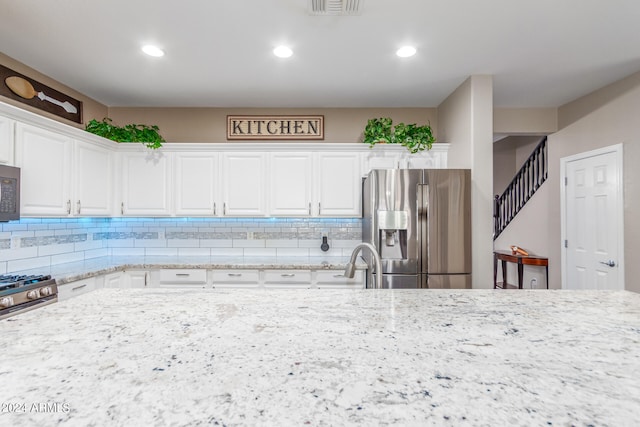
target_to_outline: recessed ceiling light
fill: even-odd
[[[416,54],[416,48],[412,46],[404,46],[402,47],[396,51],[396,55],[400,57],[410,57]]]
[[[157,57],[161,57],[165,54],[163,50],[156,46],[152,45],[146,45],[142,47],[142,51],[148,55],[150,56]]]
[[[287,58],[291,56],[292,56],[293,52],[289,47],[285,46],[277,46],[273,51],[274,55],[281,58]]]

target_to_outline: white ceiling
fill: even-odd
[[[498,107],[556,107],[640,70],[640,0],[364,0],[362,13],[357,16],[313,16],[308,13],[308,0],[0,0],[0,52],[13,58],[108,106],[198,107],[436,107],[471,74],[494,75],[494,104]],[[162,59],[148,57],[139,50],[144,43],[156,43],[167,52]],[[285,60],[274,57],[271,50],[280,43],[292,46],[295,55]],[[403,44],[414,44],[419,51],[413,58],[396,58],[394,51]]]

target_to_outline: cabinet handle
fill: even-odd
[[[308,213],[310,217],[312,213],[311,210],[311,202],[309,202],[309,206]]]
[[[77,286],[73,288],[72,287],[72,291],[75,291],[83,288],[87,286],[87,284],[82,284],[84,285]]]
[[[223,205],[223,216],[226,216],[226,202],[224,202]]]
[[[321,202],[318,202],[318,215],[322,214],[321,213]]]
[[[121,214],[124,214],[124,202],[122,202],[121,205]]]
[[[333,277],[336,278],[345,278],[344,274],[334,274]]]
[[[77,202],[77,214],[79,215],[81,212],[81,202],[79,199]]]
[[[213,210],[213,215],[215,216],[217,215],[216,210],[216,204],[214,201]]]
[[[146,272],[144,274],[144,287],[147,287],[148,283],[148,279],[147,281],[148,275],[150,273]]]
[[[231,277],[240,277],[243,275],[240,273],[228,273],[228,276]]]
[[[285,273],[280,275],[282,276],[280,277],[286,277],[288,278],[295,277],[295,274],[293,273]]]
[[[71,203],[70,198],[67,202],[67,214],[71,214]]]
[[[176,276],[185,277],[185,276],[187,277],[191,275],[188,273],[176,273]]]

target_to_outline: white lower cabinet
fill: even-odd
[[[247,270],[232,269],[228,270],[212,270],[212,284],[214,288],[257,288],[261,286],[260,278],[260,274],[259,270]]]
[[[58,285],[58,301],[64,301],[69,299],[92,291],[96,289],[96,277],[90,278],[72,282],[66,284]]]
[[[342,270],[324,270],[322,271],[317,271],[316,274],[315,283],[318,288],[329,289],[329,288],[338,289],[365,289],[364,270],[357,270],[355,273],[353,278],[346,278]]]
[[[150,286],[150,275],[149,271],[143,270],[128,270],[124,272],[122,284],[122,288],[144,288]]]
[[[207,287],[207,269],[163,269],[158,272],[158,278],[157,282],[159,287],[170,288],[203,288]],[[152,274],[152,287],[156,282],[155,274]]]
[[[124,272],[116,272],[114,273],[110,273],[103,276],[99,276],[97,279],[98,280],[102,279],[103,287],[106,288],[122,288],[124,283]]]
[[[312,288],[312,272],[309,270],[265,270],[263,283],[265,288],[291,289],[296,288]]]

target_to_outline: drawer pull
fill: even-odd
[[[333,277],[336,278],[345,278],[344,274],[334,274]]]
[[[84,285],[80,285],[72,288],[72,291],[75,291],[86,287],[88,285],[86,284],[82,284]]]
[[[243,275],[240,273],[228,273],[228,276],[231,277],[240,277]]]
[[[292,278],[290,277],[295,277],[295,274],[293,273],[285,273],[280,275],[282,276],[280,277]]]
[[[191,276],[190,275],[190,273],[176,273],[176,276],[185,277]]]

